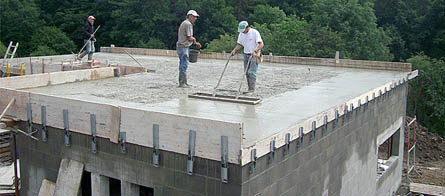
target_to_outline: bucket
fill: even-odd
[[[198,50],[190,49],[189,54],[189,62],[192,63],[196,63],[198,58],[198,56],[200,52]]]

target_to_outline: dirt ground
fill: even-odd
[[[406,175],[408,168],[406,164],[407,154],[405,153],[403,168],[402,185],[398,191],[397,195],[404,196],[417,196],[421,194],[410,193],[409,188],[409,184],[410,182],[426,184],[440,186],[445,186],[445,141],[442,137],[435,133],[428,132],[427,129],[418,125],[416,137],[417,142],[416,151],[416,164],[415,171],[411,172],[408,179]],[[405,151],[406,152],[407,148],[408,136],[407,132],[408,130],[406,127],[405,132]],[[407,117],[407,122],[411,121],[412,118]],[[411,143],[412,141],[412,129],[411,131]],[[409,158],[412,160],[412,156]]]

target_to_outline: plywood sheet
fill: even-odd
[[[12,77],[0,78],[0,88],[18,89],[39,87],[48,85],[49,81],[49,75],[47,74],[36,74],[32,75],[28,75],[16,77]]]
[[[416,193],[424,194],[434,196],[441,196],[445,195],[445,187],[441,186],[437,186],[424,184],[416,183],[410,183],[410,191]]]
[[[41,124],[41,106],[46,106],[46,114],[47,126],[63,129],[64,128],[63,115],[63,110],[66,109],[68,110],[69,127],[70,131],[91,135],[90,114],[96,114],[96,126],[97,136],[107,138],[116,143],[118,142],[120,119],[120,112],[119,107],[107,104],[91,102],[54,96],[35,93],[30,93],[30,100],[32,104],[32,119],[34,123]]]
[[[228,136],[229,146],[228,145],[229,155],[229,162],[239,164],[239,154],[241,149],[242,131],[242,124],[206,119],[149,111],[132,108],[121,107],[121,132],[126,132],[127,142],[149,147],[153,147],[153,124],[159,124],[159,139],[160,149],[179,153],[183,154],[187,154],[188,146],[189,130],[196,130],[196,156],[214,160],[221,160],[221,136]]]
[[[12,116],[18,118],[22,120],[26,120],[27,119],[26,110],[26,104],[29,103],[30,99],[29,92],[4,88],[0,88],[0,112],[2,112],[6,107],[11,99],[14,98],[16,99],[14,103],[11,105],[6,114],[7,115]]]
[[[106,67],[102,68],[92,69],[76,70],[72,71],[56,72],[49,73],[49,84],[52,85],[67,83],[74,82],[89,80],[94,80],[112,77],[114,77],[114,68],[110,67]]]

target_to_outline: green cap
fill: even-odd
[[[239,24],[238,28],[238,32],[244,32],[248,25],[248,22],[246,21],[241,21]]]

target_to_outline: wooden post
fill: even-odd
[[[22,62],[20,65],[20,75],[23,76],[24,75],[23,64]]]
[[[9,65],[10,67],[9,63],[10,62],[6,63],[6,76],[9,77],[10,77],[10,69]]]
[[[32,63],[32,57],[30,57],[30,74],[32,75],[33,74]]]

